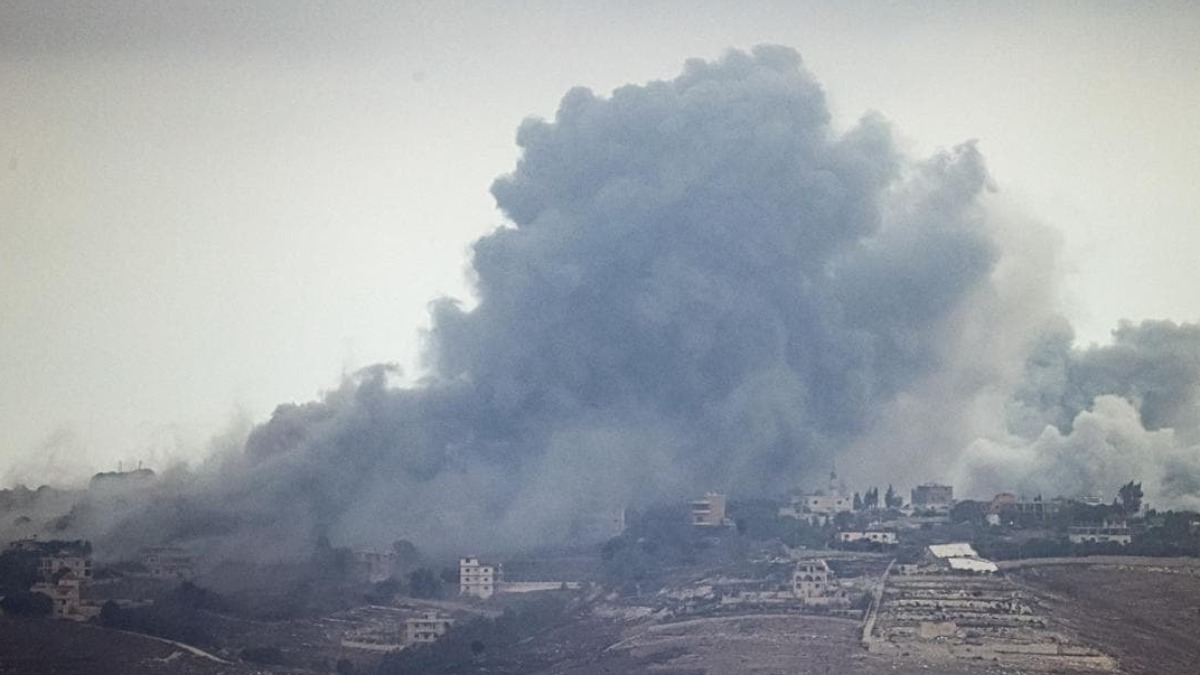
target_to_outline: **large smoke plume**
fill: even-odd
[[[1152,503],[1197,505],[1200,483],[1197,453],[1200,328],[1161,323],[1119,327],[1113,346],[1075,350],[1069,328],[1054,316],[1054,237],[1008,210],[994,191],[980,152],[972,142],[921,160],[900,153],[888,122],[872,112],[844,131],[833,126],[823,91],[790,48],[762,47],[710,61],[690,60],[676,79],[620,88],[605,98],[583,88],[567,92],[553,120],[528,119],[519,128],[520,163],[491,189],[508,222],[474,244],[472,265],[477,303],[469,310],[450,298],[433,303],[426,378],[418,387],[392,387],[388,366],[365,369],[314,403],[282,406],[238,448],[191,472],[164,478],[150,508],[139,504],[112,520],[111,545],[147,539],[205,542],[228,554],[282,555],[304,548],[320,533],[346,542],[386,542],[400,537],[445,548],[513,547],[559,539],[585,529],[595,513],[714,489],[755,496],[812,484],[834,465],[853,480],[956,479],[961,490],[1111,491],[1128,479],[1142,479]]]

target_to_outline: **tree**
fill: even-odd
[[[442,588],[442,582],[434,572],[428,568],[423,567],[416,570],[409,575],[409,596],[416,598],[428,599],[440,596]]]
[[[100,624],[105,627],[110,628],[127,628],[128,622],[123,611],[116,602],[112,600],[108,600],[102,606],[99,615]]]
[[[855,492],[853,496],[853,510],[858,511],[863,510],[864,506],[863,499],[859,492]]]
[[[964,500],[954,504],[949,513],[951,522],[956,524],[967,523],[975,525],[982,525],[986,520],[988,509],[987,504],[978,501],[970,500]]]
[[[866,509],[876,509],[879,505],[879,493],[877,487],[873,487],[866,492],[863,498],[863,504]]]
[[[885,507],[889,509],[900,508],[903,504],[903,499],[900,495],[896,493],[892,485],[890,483],[885,494]]]
[[[1131,480],[1130,482],[1121,486],[1118,492],[1118,496],[1121,509],[1125,515],[1132,515],[1136,514],[1140,511],[1143,497],[1143,490],[1140,482],[1136,483]]]
[[[0,599],[0,608],[5,614],[15,617],[28,617],[49,616],[53,611],[53,602],[50,597],[42,593],[26,591],[20,591],[15,593],[11,593]]]
[[[392,549],[395,556],[394,573],[402,576],[419,567],[422,561],[422,555],[415,545],[410,541],[402,539],[393,542]]]

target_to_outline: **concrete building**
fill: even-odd
[[[789,517],[809,522],[815,525],[825,525],[835,514],[853,511],[854,506],[852,497],[845,496],[836,491],[832,491],[828,493],[803,493],[792,496],[789,505],[779,509],[778,516],[783,517]]]
[[[405,645],[427,644],[434,642],[447,632],[453,624],[454,620],[437,612],[425,612],[421,617],[405,619]]]
[[[934,483],[928,483],[913,488],[911,492],[911,505],[914,510],[949,510],[954,503],[952,486]]]
[[[459,571],[460,583],[460,589],[459,594],[484,599],[490,598],[495,594],[496,586],[496,570],[494,566],[482,564],[478,558],[474,557],[461,558]]]
[[[792,583],[792,595],[806,606],[840,607],[849,606],[849,599],[838,585],[831,570],[824,559],[811,559],[798,562],[793,572]]]
[[[858,542],[869,542],[889,546],[898,544],[897,534],[891,531],[887,531],[867,530],[869,531],[849,531],[839,532],[837,536],[838,541],[844,544]]]
[[[51,599],[53,608],[52,614],[54,618],[85,621],[96,613],[86,611],[82,598],[83,581],[68,574],[54,581],[41,581],[32,585],[31,591],[45,595]]]
[[[53,554],[40,557],[38,563],[39,581],[31,586],[31,591],[43,594],[52,599],[53,617],[82,621],[96,615],[98,608],[86,606],[83,600],[83,590],[92,578],[93,570],[91,558],[82,551],[82,547],[71,546],[59,550]]]
[[[719,527],[727,525],[726,512],[726,495],[709,491],[702,499],[691,502],[692,523],[697,526],[708,527]]]
[[[357,549],[352,552],[354,563],[355,571],[360,579],[364,579],[370,583],[379,583],[392,577],[395,572],[397,557],[393,551],[383,552],[367,549]]]
[[[1060,499],[1045,501],[1040,497],[1036,497],[1032,500],[1019,497],[1012,493],[1005,492],[996,494],[988,507],[988,515],[998,515],[999,522],[1009,522],[1019,520],[1043,522],[1058,514],[1063,509],[1067,502]]]
[[[779,509],[779,517],[790,517],[810,522],[815,525],[824,525],[837,513],[854,511],[854,502],[852,496],[847,496],[844,484],[839,481],[835,470],[830,472],[827,489],[790,495],[789,505]]]
[[[834,493],[832,494],[810,494],[798,495],[792,502],[794,506],[800,506],[808,512],[832,515],[841,512],[849,512],[853,510],[853,498]]]
[[[149,575],[157,578],[186,580],[191,578],[194,572],[192,556],[183,548],[163,546],[165,547],[147,547],[142,550],[142,563]]]
[[[626,529],[626,508],[617,506],[594,506],[572,516],[567,535],[570,540],[576,542],[603,542],[621,534]]]
[[[1069,540],[1073,543],[1078,544],[1091,543],[1095,544],[1102,543],[1114,543],[1122,545],[1128,545],[1133,541],[1130,529],[1124,522],[1112,523],[1105,522],[1098,526],[1088,526],[1070,527],[1068,531]]]
[[[43,581],[51,582],[58,576],[68,575],[85,582],[91,579],[93,570],[90,557],[80,554],[61,552],[54,555],[44,556],[39,559],[39,575]]]
[[[811,598],[824,597],[832,590],[832,573],[825,560],[821,559],[799,561],[793,573],[792,586],[793,594],[798,598],[806,600]]]

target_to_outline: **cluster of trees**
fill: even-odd
[[[435,673],[479,673],[496,671],[497,664],[505,662],[505,653],[537,634],[561,624],[570,610],[570,604],[558,597],[539,597],[507,610],[500,616],[493,619],[476,618],[457,624],[436,642],[390,654],[384,658],[377,672],[381,675],[427,675]],[[522,667],[533,671],[536,665],[522,658]]]
[[[28,591],[18,591],[6,595],[0,598],[0,608],[6,616],[24,618],[49,616],[53,610],[53,600],[45,594]]]
[[[1068,501],[1060,503],[1045,502],[1049,504],[1055,504],[1053,508],[1048,507],[1044,513],[1001,511],[1000,515],[1003,522],[1025,527],[1043,526],[1061,530],[1073,526],[1125,520],[1140,513],[1143,505],[1143,490],[1140,482],[1130,481],[1119,488],[1117,495],[1111,504],[1091,504],[1075,501]],[[965,500],[956,503],[950,512],[951,522],[984,525],[991,505],[987,502]],[[1044,502],[1039,494],[1033,502]]]
[[[853,515],[849,513],[838,513],[832,522],[824,525],[815,525],[806,521],[778,515],[779,505],[771,500],[758,499],[732,502],[730,508],[738,534],[754,541],[765,541],[778,540],[791,547],[821,548],[829,544],[838,528],[848,526],[853,519]]]
[[[880,508],[879,487],[872,487],[862,494],[855,492],[853,498],[853,507],[855,511],[866,510],[872,510]],[[898,509],[904,506],[904,502],[903,497],[894,490],[893,486],[889,484],[884,497],[883,508],[890,509]]]
[[[47,540],[34,543],[28,547],[17,549],[10,548],[0,553],[0,595],[26,591],[38,580],[38,565],[41,557],[60,553],[67,553],[77,555],[90,555],[92,550],[90,542],[83,540]]]
[[[53,604],[49,597],[41,593],[34,593],[29,590],[39,579],[39,559],[44,556],[59,553],[69,553],[81,555],[91,555],[91,543],[86,541],[47,540],[32,545],[27,549],[8,549],[0,553],[0,607],[6,615],[22,617],[45,616],[52,614]]]
[[[188,582],[183,582],[169,594],[156,600],[150,606],[122,608],[112,601],[107,602],[102,606],[99,618],[102,626],[132,631],[206,647],[216,646],[214,636],[208,626],[204,611],[224,612],[230,609],[230,603],[217,593]]]
[[[667,567],[695,563],[699,549],[705,545],[700,534],[691,523],[689,510],[684,505],[658,505],[639,513],[627,513],[627,526],[624,532],[606,542],[601,549],[601,557],[607,581],[626,591],[635,591],[642,585],[656,581]]]
[[[1130,516],[1140,512],[1143,498],[1143,494],[1142,487],[1140,482],[1136,482],[1131,481],[1121,486],[1118,491],[1118,496],[1114,504],[1124,515]]]

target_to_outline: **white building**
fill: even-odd
[[[831,579],[832,573],[825,560],[821,559],[799,561],[793,573],[792,587],[794,595],[799,599],[806,600],[827,596],[833,588]]]
[[[853,499],[842,495],[836,491],[828,494],[820,493],[809,493],[792,496],[790,505],[780,508],[778,513],[779,517],[790,517],[809,522],[815,525],[825,525],[836,513],[853,512]]]
[[[1099,526],[1092,526],[1070,527],[1068,533],[1069,540],[1074,544],[1091,543],[1116,543],[1122,545],[1129,545],[1132,541],[1131,531],[1125,523],[1110,523],[1106,522]]]
[[[460,595],[476,597],[483,599],[488,599],[495,593],[496,571],[494,566],[481,564],[480,560],[474,556],[460,559],[459,577],[460,581]]]
[[[445,634],[454,623],[453,619],[442,615],[436,612],[426,612],[421,617],[405,619],[405,644],[408,645],[432,643]]]
[[[891,531],[849,531],[839,532],[837,536],[839,542],[844,544],[864,541],[875,543],[882,545],[898,545],[898,539],[896,533]]]
[[[727,524],[726,513],[726,495],[709,491],[702,499],[691,502],[692,521],[694,525],[706,527],[720,527]]]

